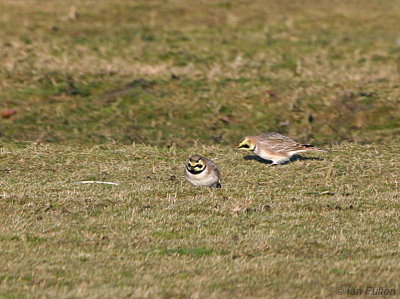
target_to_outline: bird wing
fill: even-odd
[[[211,170],[215,170],[219,177],[220,173],[219,170],[217,166],[214,162],[207,158],[204,159],[207,159],[207,163],[209,168],[209,172]]]
[[[276,152],[287,152],[299,150],[304,149],[304,146],[301,144],[296,142],[290,138],[281,134],[272,132],[270,133],[265,133],[258,136],[258,141],[261,146],[269,150]]]

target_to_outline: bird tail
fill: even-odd
[[[304,144],[301,146],[305,149],[303,150],[310,151],[322,152],[326,152],[328,151],[324,150],[318,148],[313,145],[309,144]]]

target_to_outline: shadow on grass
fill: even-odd
[[[320,161],[324,160],[324,159],[316,157],[305,157],[298,155],[293,155],[295,156],[291,157],[289,161],[282,164],[283,165],[297,161],[310,160],[315,160]],[[242,158],[245,160],[256,161],[264,164],[271,165],[272,165],[272,161],[263,159],[258,156],[254,155],[247,155]]]

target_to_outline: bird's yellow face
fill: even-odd
[[[238,146],[238,149],[252,151],[254,151],[256,147],[255,143],[251,140],[247,138],[244,138],[243,141],[242,140]]]
[[[206,165],[204,161],[200,158],[193,158],[193,157],[189,159],[187,166],[186,166],[189,171],[193,173],[198,173],[203,171],[206,167]]]

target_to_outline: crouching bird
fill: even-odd
[[[197,186],[206,186],[218,188],[221,188],[220,179],[220,173],[216,164],[210,160],[202,156],[198,155],[192,155],[189,159],[186,165],[185,170],[185,177],[192,185]]]

